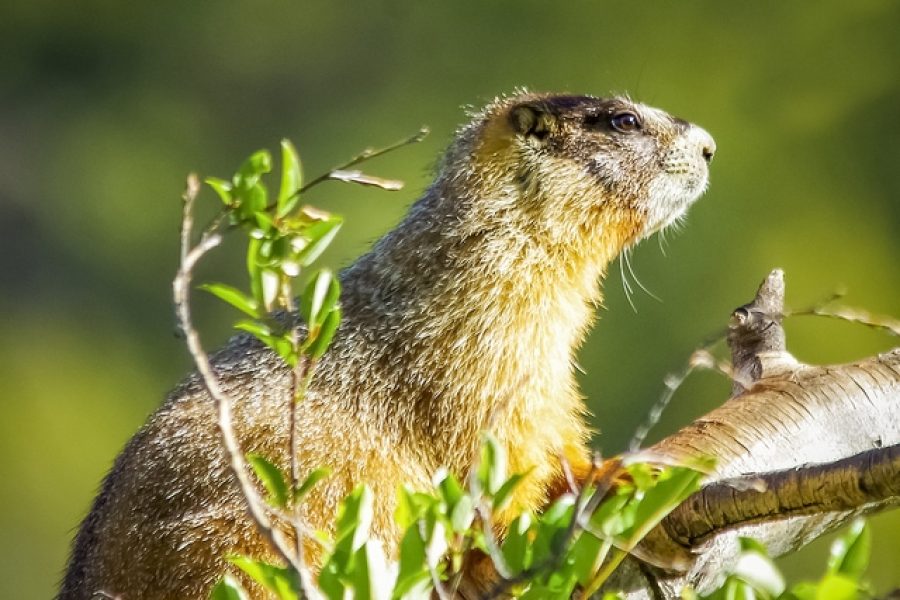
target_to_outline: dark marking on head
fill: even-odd
[[[510,121],[515,131],[520,135],[527,137],[531,136],[539,140],[545,139],[555,126],[556,117],[545,103],[534,103],[530,102],[513,107],[510,111]]]

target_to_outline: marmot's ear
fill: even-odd
[[[553,128],[555,124],[555,116],[551,114],[546,106],[536,103],[527,103],[513,107],[510,111],[509,116],[511,124],[516,133],[525,137],[533,137],[542,141]]]

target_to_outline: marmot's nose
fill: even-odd
[[[713,159],[716,151],[716,143],[710,134],[703,129],[696,126],[692,136],[697,140],[699,148],[704,160],[708,163]]]

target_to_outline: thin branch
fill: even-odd
[[[397,191],[404,187],[404,181],[383,178],[366,174],[358,170],[334,170],[329,173],[329,179],[368,186],[376,187],[388,191]]]
[[[450,583],[450,598],[456,598],[466,572],[466,558],[473,556],[472,550],[475,540],[473,535],[466,535],[463,544],[462,548],[460,548],[459,553],[462,558],[460,567],[454,575]]]
[[[396,150],[405,146],[420,142],[428,135],[430,131],[428,127],[424,126],[414,134],[404,139],[379,149],[367,148],[346,162],[313,179],[299,188],[294,195],[300,194],[321,183],[330,179],[341,179],[341,177],[335,177],[335,173],[339,174],[360,163]],[[388,189],[400,189],[398,188],[385,188]]]
[[[861,309],[843,306],[838,306],[830,309],[825,306],[820,305],[804,310],[791,312],[787,312],[785,316],[817,316],[845,321],[888,332],[896,336],[900,336],[900,320],[888,316],[876,315]]]
[[[713,348],[725,338],[725,332],[722,331],[709,339],[693,352],[684,367],[679,372],[668,374],[664,380],[665,388],[659,399],[653,405],[643,423],[637,428],[628,445],[628,452],[637,452],[654,426],[659,422],[664,411],[671,402],[676,392],[693,372],[700,368],[716,368],[715,360],[710,359]]]
[[[297,360],[297,365],[291,370],[291,381],[289,399],[289,429],[290,467],[290,483],[291,495],[299,487],[298,440],[296,433],[297,406],[301,397],[301,384],[306,369],[307,357],[299,356]],[[285,309],[289,315],[295,313],[295,306],[294,299],[289,286],[284,286],[288,288],[282,293],[284,299]],[[296,353],[300,347],[299,332],[299,326],[295,324],[291,328],[291,345]]]
[[[297,571],[302,580],[304,576],[301,564],[297,563],[282,533],[274,528],[265,508],[248,474],[245,460],[233,429],[231,399],[222,389],[192,321],[189,295],[194,266],[205,254],[222,243],[223,237],[217,233],[206,233],[195,247],[191,246],[193,222],[193,207],[200,187],[198,178],[192,173],[189,177],[185,194],[181,233],[180,266],[173,283],[173,297],[179,322],[185,337],[187,346],[205,386],[217,407],[217,426],[220,432],[223,444],[229,457],[230,468],[246,500],[249,514],[260,532],[277,554]]]
[[[204,228],[200,237],[204,237],[212,234],[218,230],[229,214],[231,208],[225,207],[214,217],[210,221]]]
[[[606,461],[607,465],[604,469],[604,476],[593,482],[596,486],[591,497],[585,505],[582,514],[583,517],[590,518],[605,498],[613,486],[617,478],[622,472],[622,457],[615,457]],[[599,457],[596,453],[592,458],[592,471],[599,471]]]
[[[576,500],[573,509],[573,516],[568,525],[565,533],[558,543],[558,550],[555,554],[561,557],[564,553],[563,551],[578,533],[582,514],[587,514],[587,518],[590,519],[590,514],[585,511],[586,506],[594,499],[599,489],[591,491],[591,486],[595,476],[600,469],[601,459],[596,454],[592,457],[590,469],[580,490],[576,488],[573,490],[576,495]],[[608,488],[602,492],[604,497]]]
[[[829,463],[802,466],[785,470],[753,474],[708,484],[664,519],[664,527],[675,542],[691,548],[721,530],[746,524],[828,512],[849,512],[874,504],[888,504],[900,502],[900,444],[882,448],[877,448]]]

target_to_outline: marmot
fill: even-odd
[[[496,99],[461,128],[440,163],[436,179],[397,227],[341,274],[343,321],[297,414],[301,474],[324,465],[334,470],[306,499],[302,512],[310,527],[326,528],[333,522],[339,501],[358,483],[369,483],[376,499],[373,533],[391,548],[399,539],[392,517],[396,486],[402,482],[426,488],[440,466],[465,477],[476,459],[482,431],[489,428],[506,448],[511,472],[529,472],[508,510],[497,517],[501,525],[522,509],[538,509],[566,486],[559,457],[564,456],[578,478],[589,471],[588,430],[574,374],[574,355],[592,321],[606,266],[626,248],[679,219],[705,189],[715,142],[704,129],[629,99],[531,93]],[[217,430],[214,404],[196,374],[178,386],[119,455],[77,536],[59,599],[85,600],[98,591],[125,599],[206,598],[214,582],[229,568],[225,555],[271,556],[246,513],[245,502],[229,471]],[[213,358],[217,374],[234,401],[235,429],[245,451],[258,452],[287,467],[289,375],[281,360],[249,336],[240,335]],[[306,551],[313,565],[321,558],[311,542]]]

